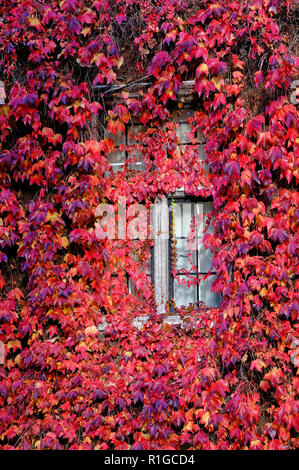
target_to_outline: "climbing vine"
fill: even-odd
[[[295,2],[272,0],[225,1],[157,0],[44,0],[1,0],[0,5],[0,70],[5,92],[1,91],[0,120],[0,339],[6,352],[0,367],[0,444],[3,449],[292,449],[298,447],[297,354],[298,348],[297,312],[298,194],[296,187],[298,176],[298,119],[293,85],[299,68],[296,50]],[[156,311],[153,288],[142,266],[149,262],[151,240],[99,239],[96,229],[98,205],[102,203],[116,204],[124,196],[128,204],[141,203],[147,207],[160,195],[170,195],[183,186],[187,195],[212,198],[214,232],[204,234],[204,245],[213,251],[213,266],[217,275],[212,288],[222,296],[220,308],[194,307],[178,310],[183,326],[166,325]],[[183,150],[178,145],[175,117],[183,108],[180,92],[184,82],[193,80],[193,116],[189,118],[191,143],[200,131],[205,137],[206,171],[193,144]],[[113,172],[108,158],[115,150],[115,139],[132,121],[144,127],[124,149],[133,162],[136,152],[141,153],[145,170],[140,172],[127,163],[120,172]],[[134,317],[148,314],[149,320],[140,331],[134,325]],[[133,279],[138,296],[130,293],[127,279]]]

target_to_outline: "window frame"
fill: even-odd
[[[175,237],[173,237],[172,233],[173,211],[171,207],[172,202],[180,204],[188,203],[201,204],[208,203],[208,202],[212,203],[213,201],[212,197],[205,198],[186,195],[182,191],[179,195],[177,191],[174,195],[168,197],[169,219],[169,241],[168,245],[169,257],[168,267],[169,273],[169,279],[168,283],[169,289],[169,306],[171,311],[176,311],[177,307],[174,306],[175,302],[174,297],[174,283],[175,279],[172,273],[173,265],[172,244]],[[196,300],[195,304],[198,304],[200,302],[199,297],[199,291],[200,287],[198,282],[196,284]],[[198,256],[200,247],[199,244],[196,248],[196,267],[198,271]],[[211,271],[203,272],[199,273],[204,275],[209,273]],[[198,281],[198,273],[195,275]],[[187,305],[183,307],[189,307]]]

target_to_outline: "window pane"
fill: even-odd
[[[204,149],[205,144],[200,144],[198,150],[200,158],[204,163],[203,162],[203,167],[207,174],[208,173],[210,172],[209,167],[205,160],[206,160],[206,155]]]
[[[126,136],[124,131],[114,134],[111,132],[106,131],[104,137],[112,139],[114,142],[115,147],[117,147],[122,144],[125,145],[126,143]]]
[[[192,265],[196,267],[196,251],[188,249],[187,244],[187,239],[177,239],[175,247],[177,260],[176,267],[178,269],[185,269],[189,271],[192,269]]]
[[[119,145],[125,145],[126,143],[126,134],[123,130],[123,132],[119,132],[115,134],[106,130],[104,137],[112,139],[114,142],[115,147],[115,151],[108,154],[108,160],[110,163],[114,172],[122,169],[124,164],[126,160],[126,155],[125,151],[120,151],[119,149]]]
[[[215,307],[219,305],[220,301],[220,294],[211,291],[211,285],[216,276],[214,274],[204,281],[201,281],[199,285],[199,301],[202,301],[207,305],[211,307]]]
[[[136,136],[138,134],[146,132],[146,127],[143,125],[128,125],[128,143],[129,145],[137,143],[136,142],[136,138],[133,136]]]
[[[212,202],[206,202],[204,203],[198,203],[197,211],[202,213],[202,223],[200,229],[198,233],[199,237],[198,246],[199,246],[198,251],[198,268],[199,272],[206,273],[208,272],[212,265],[212,260],[213,256],[210,250],[204,247],[202,240],[203,234],[204,236],[203,230],[204,231],[207,220],[207,216],[210,212],[212,210],[213,206]],[[205,233],[213,233],[213,226],[211,222],[209,226]]]
[[[174,238],[188,237],[190,230],[190,225],[191,221],[194,216],[194,209],[195,203],[175,203],[173,211],[174,225]]]
[[[119,151],[117,148],[116,151],[109,154],[108,156],[108,160],[112,165],[116,165],[116,164],[120,165],[124,163],[125,163],[126,157],[125,152],[123,151]]]
[[[143,163],[142,157],[142,153],[140,151],[136,150],[135,150],[131,152],[128,152],[127,160],[131,163],[129,163],[129,168],[133,169],[137,171],[145,171],[145,166]]]
[[[212,262],[212,255],[210,251],[204,247],[203,242],[200,246],[198,254],[198,256],[199,262],[198,260],[199,267],[198,271],[202,273],[206,273],[210,270]]]
[[[178,281],[174,278],[174,299],[177,307],[184,306],[185,306],[191,303],[195,303],[197,299],[196,300],[197,294],[197,289],[196,285],[192,285],[188,287],[187,283],[183,285],[180,285]],[[179,278],[183,280],[183,279],[187,280],[186,276],[179,276]]]
[[[203,146],[202,145],[180,144],[179,147],[180,150],[183,154],[188,153],[189,157],[191,158],[195,158],[195,157],[203,162],[203,167],[207,173],[207,168],[208,168],[204,160],[205,160],[205,154],[203,150]]]
[[[145,295],[144,294],[144,289],[137,289],[135,284],[133,280],[131,279],[129,279],[128,283],[128,287],[129,293],[135,297],[139,301],[145,301],[147,300]],[[151,279],[150,275],[147,275],[147,279],[143,281],[145,282],[147,287],[151,286]]]
[[[206,222],[207,215],[212,211],[213,207],[213,203],[211,202],[204,202],[203,205],[203,210],[204,222]],[[213,229],[213,226],[210,224],[208,232],[211,233],[212,233]]]
[[[176,129],[176,133],[178,137],[180,143],[184,144],[185,143],[189,143],[190,141],[187,136],[187,135],[191,130],[190,125],[186,122],[180,122],[177,128]]]

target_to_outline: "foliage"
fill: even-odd
[[[289,100],[298,62],[290,45],[294,18],[292,1],[258,0],[225,2],[177,0],[51,0],[2,0],[0,8],[1,26],[1,79],[4,83],[8,100],[0,108],[1,145],[0,240],[1,277],[0,339],[6,344],[6,361],[0,368],[0,441],[2,449],[288,449],[297,447],[298,387],[296,351],[298,347],[296,273],[298,197],[295,187],[298,176],[298,134],[296,105]],[[185,323],[183,328],[163,324],[155,309],[153,290],[135,257],[137,251],[145,264],[149,257],[149,241],[99,240],[95,234],[96,208],[100,202],[115,202],[119,196],[148,205],[160,194],[167,194],[182,186],[193,196],[213,197],[215,233],[205,235],[205,244],[214,250],[213,263],[217,273],[214,289],[223,294],[220,309],[196,308],[178,311]],[[133,120],[147,126],[127,150],[132,159],[137,149],[144,155],[145,173],[126,167],[122,172],[112,173],[107,159],[115,144],[92,126],[95,116],[115,135]],[[204,133],[206,158],[211,171],[207,175],[197,154],[189,148],[179,152],[173,116],[182,106],[179,95],[183,80],[194,79],[195,114],[190,120],[192,141],[198,130]],[[131,82],[151,80],[134,98],[128,93]],[[135,329],[131,319],[142,314],[151,316],[142,330]],[[115,105],[105,99],[113,86],[123,91]],[[138,296],[129,293],[126,278],[134,278]],[[108,325],[101,333],[96,328],[104,317]]]

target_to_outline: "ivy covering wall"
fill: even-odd
[[[298,63],[296,56],[295,7],[292,1],[264,0],[233,1],[149,0],[50,0],[1,0],[0,5],[0,68],[1,72],[0,143],[0,339],[4,348],[0,370],[0,444],[2,449],[288,449],[297,448],[298,386],[297,273],[298,225],[298,120],[294,85]],[[99,239],[96,234],[97,208],[100,203],[115,203],[124,196],[129,204],[140,203],[149,207],[159,195],[169,196],[183,186],[187,195],[212,200],[214,233],[206,233],[204,243],[213,251],[214,289],[223,298],[219,309],[203,305],[178,310],[183,326],[163,324],[163,315],[157,315],[153,287],[143,268],[150,259],[151,240]],[[184,106],[179,93],[184,81],[193,80],[194,113],[190,118],[190,141],[196,143],[198,131],[204,135],[207,171],[195,146],[180,147],[175,117]],[[124,149],[131,156],[142,153],[144,172],[128,166],[114,173],[109,162],[118,134],[134,121],[145,127]],[[146,314],[150,319],[140,331],[133,325],[133,319]],[[127,280],[132,278],[138,295],[131,295]],[[106,329],[97,328],[105,319]],[[115,137],[105,137],[105,129]]]

